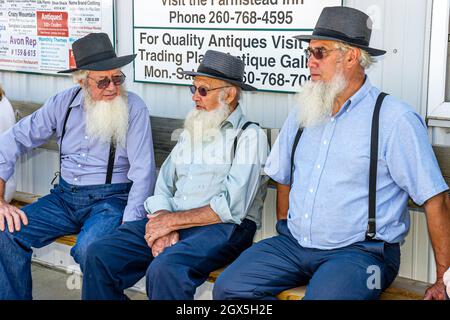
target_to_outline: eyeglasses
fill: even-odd
[[[308,47],[308,48],[304,50],[305,55],[308,59],[312,56],[310,55],[314,56],[315,59],[320,60],[324,58],[324,54],[328,53],[329,52],[338,50],[340,49],[327,49],[323,47],[319,47],[315,48]]]
[[[95,80],[95,79],[88,76],[88,78],[93,80],[96,82],[97,86],[97,88],[102,90],[107,88],[110,84],[111,82],[116,86],[122,85],[125,81],[126,77],[121,71],[121,74],[119,75],[115,75],[110,78],[108,77],[106,77],[98,81]]]
[[[190,85],[189,88],[192,94],[196,94],[194,93],[198,90],[199,95],[203,97],[207,96],[208,92],[211,91],[224,88],[231,87],[233,86],[226,86],[214,88],[208,89],[202,86],[198,87],[197,87],[194,85]]]

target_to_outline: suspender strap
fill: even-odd
[[[58,174],[60,175],[62,160],[62,145],[63,139],[65,135],[66,131],[66,127],[68,120],[70,114],[72,110],[72,108],[70,107],[81,90],[81,87],[79,87],[76,91],[74,95],[71,99],[68,105],[68,109],[66,112],[63,124],[62,132],[60,141],[59,156],[60,171],[59,172],[55,174],[55,178],[52,181],[52,185]]]
[[[244,124],[239,133],[236,137],[234,141],[233,150],[232,159],[234,159],[237,147],[238,141],[240,138],[242,134],[247,128],[249,126],[252,124],[259,126],[259,124],[254,122],[250,122],[250,121]]]
[[[115,145],[113,141],[111,141],[109,155],[108,163],[107,168],[107,172],[105,184],[111,184],[113,171],[115,157],[116,149]]]
[[[301,137],[303,130],[304,129],[300,127],[297,132],[295,137],[292,149],[291,156],[290,169],[291,167],[290,174],[290,181],[289,186],[292,187],[293,180],[294,164],[294,158],[297,146]]]
[[[381,108],[383,101],[387,94],[382,92],[378,97],[377,100],[373,115],[372,123],[371,140],[370,163],[369,187],[368,220],[368,224],[366,234],[366,240],[373,240],[376,234],[376,195],[377,173],[378,150],[379,130],[379,117]]]

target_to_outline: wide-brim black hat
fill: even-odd
[[[104,71],[116,69],[124,66],[132,62],[135,58],[136,54],[117,57],[116,53],[108,36],[106,33],[91,33],[77,40],[73,43],[72,48],[76,64],[76,68],[60,71],[57,73],[71,73],[75,71],[82,70]]]
[[[372,30],[372,21],[369,16],[363,12],[353,8],[345,7],[327,7],[324,8],[314,29],[312,35],[305,35],[293,36],[297,39],[308,42],[312,40],[330,40],[343,42],[366,51],[372,56],[380,56],[386,54],[385,50],[376,49],[369,46]]]
[[[196,72],[194,71],[182,71],[182,73],[191,76],[203,76],[218,79],[240,87],[243,91],[253,91],[258,90],[254,87],[243,82],[243,79],[245,66],[244,62],[239,58],[226,53],[212,50],[208,50],[205,54],[203,59]]]

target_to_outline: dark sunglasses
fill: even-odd
[[[201,87],[197,87],[194,85],[190,85],[189,88],[192,94],[196,94],[194,93],[198,90],[199,95],[203,97],[207,96],[207,94],[210,90],[211,91],[224,88],[231,87],[233,86],[226,86],[214,88],[208,89],[204,87],[200,86]]]
[[[97,85],[97,88],[102,90],[107,88],[110,84],[111,82],[116,86],[122,85],[125,81],[126,77],[121,71],[121,74],[119,75],[115,75],[110,78],[108,77],[106,77],[98,81],[88,76],[88,78],[89,78],[95,81]]]
[[[312,56],[314,56],[315,59],[319,60],[323,59],[326,53],[333,51],[340,50],[338,49],[326,49],[322,47],[313,48],[309,47],[308,48],[304,50],[305,55],[308,59]]]

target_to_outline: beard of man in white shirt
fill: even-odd
[[[0,85],[0,134],[6,131],[10,128],[15,125],[15,118],[13,109],[10,102],[6,97],[4,91]],[[5,200],[9,203],[12,199],[16,190],[16,185],[15,176],[13,175],[7,182],[5,188]]]

